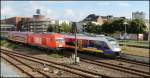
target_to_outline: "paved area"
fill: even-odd
[[[18,76],[20,75],[15,71],[14,70],[12,67],[7,64],[2,60],[1,61],[1,77],[20,77],[22,76]]]

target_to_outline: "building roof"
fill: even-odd
[[[87,16],[83,21],[95,21],[100,17],[94,14],[91,14]]]

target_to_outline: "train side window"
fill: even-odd
[[[89,45],[90,47],[94,47],[94,41],[90,40],[89,41]]]
[[[107,42],[102,42],[103,48],[109,50],[110,49],[106,43]]]
[[[95,41],[95,47],[98,48],[102,48],[102,42],[100,41]]]

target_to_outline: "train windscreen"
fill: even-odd
[[[113,47],[114,48],[118,48],[119,46],[119,44],[118,44],[116,39],[109,37],[105,38],[108,40]]]
[[[57,37],[56,42],[64,42],[64,38],[58,38]]]

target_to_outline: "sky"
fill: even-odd
[[[139,11],[143,11],[145,14],[146,19],[149,19],[149,2],[147,1],[1,1],[1,19],[5,19],[5,15],[6,17],[7,18],[17,16],[23,16],[32,17],[32,15],[36,14],[36,9],[41,9],[41,14],[46,16],[48,18],[56,20],[65,20],[76,21],[80,21],[84,19],[84,18],[90,14],[94,14],[102,16],[112,15],[116,17],[121,17],[123,16],[128,18],[132,18],[132,12]]]

